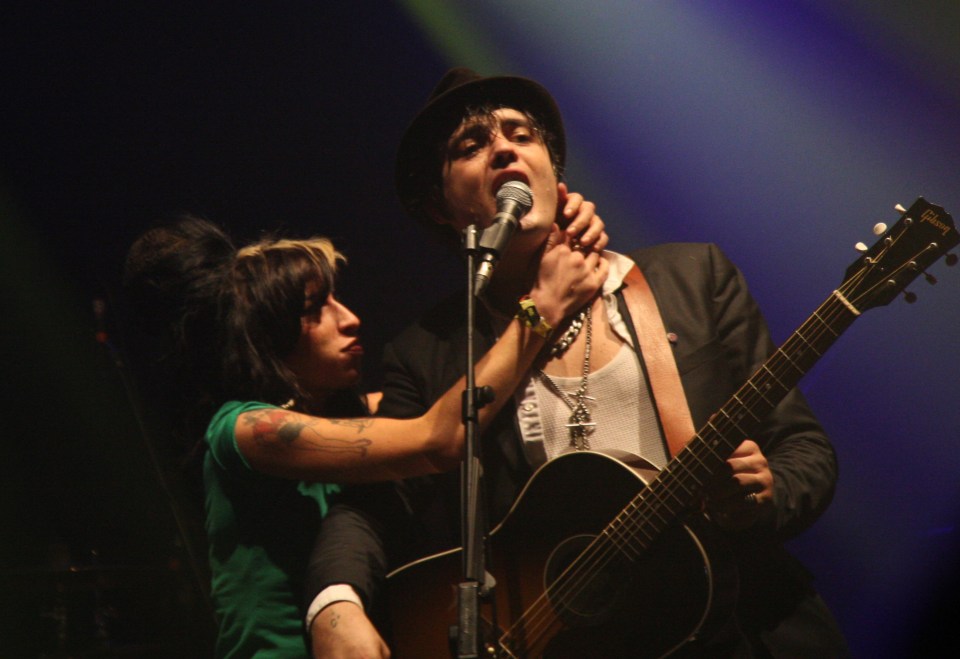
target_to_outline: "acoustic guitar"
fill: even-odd
[[[709,638],[732,609],[736,594],[736,574],[720,568],[722,545],[713,542],[700,511],[705,487],[733,452],[865,310],[890,303],[907,285],[960,241],[951,216],[921,197],[846,270],[844,281],[716,413],[661,471],[626,453],[586,451],[563,454],[537,470],[504,520],[489,537],[490,572],[482,619],[486,639],[480,656],[506,658],[660,657],[675,653],[695,639]],[[462,579],[460,548],[411,562],[388,575],[388,602],[392,650],[398,659],[433,659],[450,656],[458,610],[457,585]]]

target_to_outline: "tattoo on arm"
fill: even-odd
[[[339,419],[335,418],[331,418],[327,420],[332,424],[355,428],[358,433],[372,425],[374,420],[371,418],[345,418]]]
[[[252,428],[252,436],[256,443],[267,447],[279,445],[297,450],[343,453],[355,453],[364,458],[373,440],[361,437],[351,440],[346,440],[324,436],[318,428],[318,424],[298,418],[283,410],[264,409],[248,413],[243,416],[244,422]],[[336,424],[355,427],[358,433],[372,424],[372,419],[337,419],[329,421]]]

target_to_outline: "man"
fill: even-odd
[[[611,270],[602,295],[551,335],[553,345],[482,439],[484,511],[491,526],[502,520],[537,466],[571,451],[612,449],[640,455],[659,469],[681,448],[667,442],[685,428],[701,428],[774,350],[765,324],[738,270],[712,245],[671,245],[644,248],[625,257],[607,252]],[[482,77],[464,68],[448,71],[403,137],[397,159],[397,190],[408,213],[453,242],[471,222],[485,228],[496,213],[495,194],[506,181],[524,181],[533,192],[533,204],[495,269],[478,312],[478,344],[486,346],[514,313],[554,222],[563,214],[565,143],[561,114],[549,93],[534,81],[513,77]],[[821,657],[846,655],[845,641],[802,567],[783,548],[782,543],[811,524],[831,501],[836,479],[835,456],[828,439],[796,389],[789,392],[750,437],[740,436],[713,480],[693,487],[712,527],[723,537],[739,575],[739,594],[731,611],[702,638],[683,644],[686,652],[712,657]],[[312,561],[313,593],[333,584],[349,584],[367,609],[378,606],[380,574],[388,563],[386,552],[400,536],[421,555],[460,545],[459,474],[402,484],[402,504],[365,493],[339,507],[327,520]],[[386,349],[383,414],[402,417],[418,415],[462,374],[466,326],[460,295],[425,315]],[[385,650],[357,603],[341,601],[325,608],[312,624],[315,650],[327,656],[360,656]],[[642,656],[644,645],[657,646],[656,631],[640,635],[627,626],[596,641],[609,642],[596,656]],[[661,316],[664,335],[653,337],[672,354],[665,378],[653,358],[646,318]],[[645,279],[653,293],[654,306],[632,307],[633,292],[643,288]],[[679,391],[683,411],[675,421],[664,402]],[[624,603],[649,596],[635,585]],[[564,486],[571,491],[586,484],[572,481]],[[397,523],[412,516],[416,525]]]

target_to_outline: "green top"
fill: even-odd
[[[298,658],[309,657],[308,643],[303,626],[302,585],[309,553],[321,519],[328,510],[328,496],[340,490],[336,485],[298,482],[264,475],[253,471],[238,448],[234,432],[238,416],[246,411],[276,407],[264,403],[231,401],[224,404],[212,418],[204,438],[208,446],[203,465],[207,532],[212,580],[211,594],[219,621],[216,657]]]

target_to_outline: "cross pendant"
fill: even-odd
[[[591,415],[581,400],[574,409],[566,425],[570,430],[572,446],[578,450],[589,450],[589,443],[587,439],[587,430],[597,425],[591,421]]]

